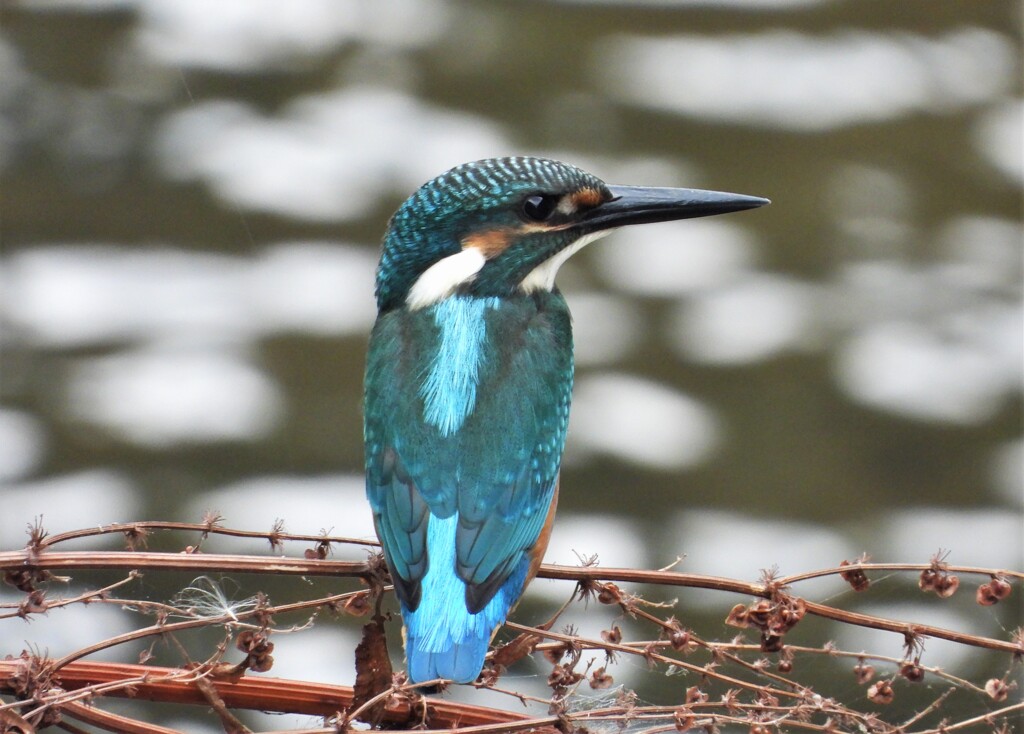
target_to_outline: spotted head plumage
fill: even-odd
[[[383,310],[399,306],[413,295],[411,305],[422,307],[461,287],[481,296],[503,296],[517,289],[531,270],[583,235],[573,229],[582,213],[613,197],[606,184],[595,176],[569,164],[543,158],[509,157],[482,160],[460,165],[426,183],[403,203],[391,220],[385,236],[376,287],[378,307]],[[439,282],[427,280],[421,289],[413,291],[416,281],[432,266],[454,256],[462,257],[453,261]]]

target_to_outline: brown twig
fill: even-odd
[[[116,685],[125,680],[134,681],[130,689],[106,689],[105,694],[139,700],[207,705],[208,701],[194,683],[195,671],[137,664],[80,661],[66,664],[59,673],[64,690],[93,689],[97,686]],[[264,710],[329,717],[351,706],[353,693],[350,687],[259,676],[244,676],[236,681],[208,678],[210,684],[228,707],[236,709]],[[473,724],[500,724],[530,720],[527,715],[431,698],[427,702],[431,719],[436,725],[454,727],[466,722]],[[385,720],[394,723],[405,723],[412,711],[408,706],[400,702],[385,710]],[[0,691],[7,693],[8,680],[16,671],[17,661],[0,660]]]
[[[0,706],[0,716],[18,713],[37,726],[63,717],[66,730],[79,731],[72,719],[118,731],[161,732],[171,731],[126,718],[122,723],[85,703],[107,695],[212,706],[228,732],[246,731],[229,710],[248,708],[325,716],[333,726],[306,731],[337,732],[371,708],[384,712],[384,725],[450,728],[430,731],[493,732],[542,728],[564,732],[588,724],[639,725],[649,732],[730,725],[748,727],[753,734],[774,734],[781,729],[827,732],[897,732],[907,734],[913,726],[933,726],[948,695],[972,695],[986,706],[1003,701],[1016,688],[1010,673],[979,684],[920,663],[922,638],[933,637],[1013,655],[1014,665],[1024,657],[1024,630],[1013,631],[1007,641],[859,613],[795,596],[791,587],[809,579],[839,575],[857,591],[869,588],[868,573],[918,573],[921,590],[946,598],[956,592],[959,573],[992,579],[978,588],[977,602],[987,607],[1018,591],[1022,572],[948,565],[940,552],[927,564],[846,563],[838,567],[779,577],[767,572],[758,583],[663,569],[654,571],[584,566],[542,565],[539,576],[575,582],[582,598],[620,607],[623,614],[656,633],[627,641],[616,623],[596,640],[574,633],[508,623],[524,644],[495,656],[477,686],[518,700],[548,703],[548,716],[530,716],[485,708],[445,709],[442,700],[422,698],[401,673],[385,676],[368,701],[354,701],[350,690],[252,675],[271,666],[269,636],[310,628],[323,609],[360,616],[368,612],[366,598],[379,596],[387,580],[380,557],[371,555],[365,562],[330,560],[331,543],[374,544],[326,535],[287,535],[280,520],[268,533],[225,529],[213,513],[201,523],[127,523],[49,536],[37,521],[25,550],[0,552],[0,568],[9,582],[27,594],[23,602],[4,605],[25,619],[70,604],[109,603],[155,615],[155,624],[85,646],[53,662],[25,651],[19,660],[0,661],[0,690],[18,699]],[[372,587],[270,607],[264,596],[229,602],[214,582],[196,583],[168,603],[110,598],[111,590],[129,585],[141,571],[191,571],[361,578]],[[930,673],[955,685],[899,721],[859,711],[855,703],[818,696],[792,672],[795,653],[859,658],[856,679],[864,686],[875,672],[863,660],[892,662],[899,670],[858,691],[883,707],[904,686]],[[761,645],[709,641],[684,628],[670,615],[671,604],[646,601],[611,582],[708,589],[755,597],[730,611],[726,623],[761,631]],[[675,706],[641,706],[631,694],[620,693],[614,706],[588,711],[571,711],[581,685],[603,690],[614,684],[611,673],[580,653],[585,649],[603,651],[610,662],[618,654],[640,657],[662,672],[687,671],[697,680]],[[175,668],[84,661],[92,653],[144,638],[165,639],[176,645],[181,632],[222,627],[222,639],[212,656],[205,641],[204,662]],[[782,638],[806,613],[847,624],[889,631],[903,636],[906,650],[902,659],[841,650],[827,642],[817,647],[790,646]],[[552,663],[549,702],[498,687],[503,668],[537,649]],[[204,540],[212,535],[266,539],[275,553],[288,541],[316,544],[300,558],[198,552]],[[46,600],[47,587],[60,579],[51,573],[86,569],[128,570],[131,575],[111,585],[68,598]],[[139,552],[151,530],[198,532],[201,540],[181,553]],[[133,551],[55,551],[55,545],[75,538],[123,532]],[[995,727],[1024,707],[1016,702],[972,719],[944,722],[922,734],[939,734],[982,723]],[[222,662],[227,645],[240,633],[239,648],[252,657],[256,648],[242,646],[241,638],[259,633],[262,664]],[[305,624],[274,625],[275,615],[307,611]]]
[[[67,571],[89,569],[187,570],[209,572],[234,572],[288,575],[368,577],[370,573],[369,563],[219,554],[183,554],[116,551],[33,553],[29,551],[0,552],[0,571],[29,569]],[[745,582],[720,577],[676,572],[544,564],[538,573],[538,577],[574,581],[612,581],[711,589],[767,598],[774,592],[768,585]],[[846,623],[903,634],[930,637],[1021,655],[1024,651],[1019,644],[922,624],[898,621],[836,608],[824,604],[807,601],[807,613]],[[897,564],[901,570],[920,571],[930,568],[930,564]],[[876,570],[890,569],[887,564],[861,564],[861,568]],[[969,568],[961,573],[993,574],[991,570]],[[852,567],[829,571],[837,574]],[[1004,572],[1015,578],[1024,574]],[[958,567],[947,567],[951,572]]]
[[[61,708],[65,715],[105,730],[119,734],[185,734],[179,730],[172,729],[104,711],[95,707],[77,703],[68,703]]]
[[[267,532],[242,530],[224,527],[215,523],[195,523],[156,521],[141,521],[129,523],[120,523],[90,528],[79,529],[49,536],[38,543],[37,548],[41,550],[49,549],[58,544],[71,540],[104,535],[146,532],[154,530],[185,531],[193,531],[205,534],[231,537],[265,539],[273,544],[274,540],[283,541],[347,544],[370,547],[379,547],[379,542],[375,540],[368,540],[322,534],[317,535],[288,533],[275,528]]]

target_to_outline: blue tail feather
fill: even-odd
[[[509,611],[521,594],[529,565],[529,559],[525,556],[520,565],[485,607],[476,614],[469,613],[465,599],[466,584],[457,576],[455,562],[455,534],[459,515],[455,513],[448,518],[429,517],[428,528],[429,569],[421,582],[421,600],[416,610],[411,612],[403,603],[403,617],[406,627],[406,649],[409,677],[415,683],[443,677],[461,683],[471,682],[479,676],[493,631],[504,622]]]
[[[470,683],[477,678],[482,668],[488,647],[489,639],[475,639],[460,643],[453,643],[448,649],[438,652],[430,652],[417,648],[411,637],[407,649],[409,677],[414,683],[441,678],[452,680],[458,683]]]

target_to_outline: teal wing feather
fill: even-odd
[[[457,511],[456,571],[466,586],[466,603],[470,613],[481,611],[523,563],[542,530],[554,494],[567,425],[572,385],[572,347],[569,314],[558,292],[502,300],[497,306],[479,312],[486,322],[480,347],[473,401],[456,430],[446,434],[425,420],[426,407],[420,390],[442,336],[428,308],[419,312],[397,311],[382,315],[374,331],[368,362],[366,402],[367,489],[379,534],[402,601],[413,611],[418,603],[419,583],[428,569],[427,528],[429,514],[445,519]]]

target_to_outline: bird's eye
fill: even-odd
[[[558,203],[558,197],[542,195],[532,195],[525,198],[522,205],[522,210],[525,216],[531,220],[541,222],[547,220],[554,211]]]

